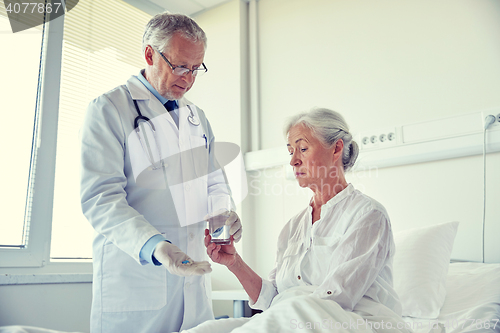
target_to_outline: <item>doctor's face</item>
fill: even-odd
[[[146,59],[151,70],[146,73],[146,78],[157,91],[164,97],[170,100],[182,98],[186,92],[190,90],[194,83],[195,79],[192,72],[182,76],[176,75],[172,73],[172,69],[166,61],[148,45],[146,52]],[[184,67],[190,69],[194,69],[200,67],[203,62],[205,51],[203,42],[195,43],[186,39],[177,33],[170,40],[169,46],[163,54],[173,67]]]

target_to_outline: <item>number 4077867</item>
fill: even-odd
[[[9,3],[6,7],[6,12],[10,14],[10,13],[21,14],[35,14],[37,13],[41,14],[46,13],[51,13],[53,12],[58,13],[62,3],[38,3]]]
[[[479,329],[491,329],[489,328],[495,329],[499,321],[499,319],[490,319],[492,320],[484,319],[485,320],[479,319],[474,319],[468,318],[470,319],[463,319],[463,322],[461,326],[463,328],[469,327]],[[458,321],[461,322],[462,320]],[[460,327],[460,322],[459,325]]]

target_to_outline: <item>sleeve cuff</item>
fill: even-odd
[[[272,301],[277,294],[277,292],[276,288],[273,283],[267,280],[263,279],[262,280],[262,285],[260,293],[258,298],[256,302],[252,304],[252,300],[249,300],[249,305],[252,309],[256,309],[265,310],[269,307]]]
[[[158,234],[153,236],[145,243],[140,252],[140,259],[145,261],[156,266],[160,266],[162,264],[155,258],[154,258],[153,254],[157,244],[162,241],[166,241],[170,243],[168,240],[166,240],[164,236],[160,234]]]

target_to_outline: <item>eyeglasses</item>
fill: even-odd
[[[163,54],[163,53],[156,49],[155,49],[167,63],[171,68],[174,75],[181,76],[185,76],[189,74],[191,72],[193,76],[200,76],[207,72],[208,70],[205,65],[206,64],[202,63],[202,67],[196,68],[191,70],[187,68],[179,66],[175,67],[171,64]]]

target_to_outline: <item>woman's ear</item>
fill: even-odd
[[[335,144],[334,150],[333,153],[334,162],[335,162],[340,158],[341,162],[342,160],[342,155],[344,144],[342,139],[338,139]]]

